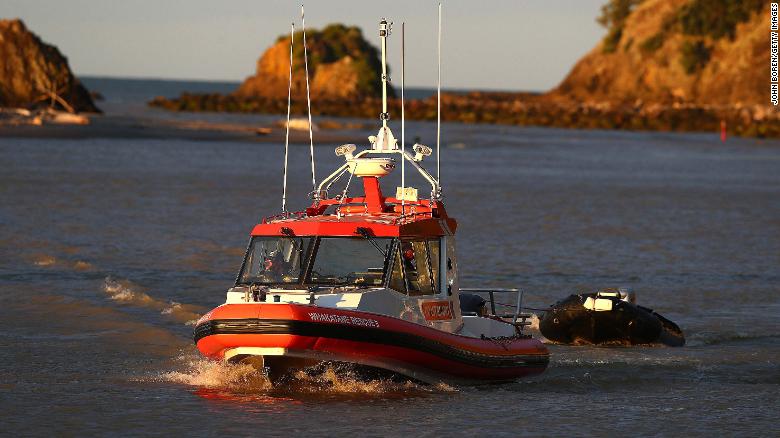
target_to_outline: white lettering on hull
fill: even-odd
[[[380,326],[378,321],[373,319],[356,317],[351,316],[322,313],[310,312],[308,314],[311,321],[318,322],[337,323],[357,326],[378,328]]]

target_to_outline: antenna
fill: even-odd
[[[401,216],[405,215],[405,199],[406,197],[405,190],[405,114],[404,94],[405,88],[405,22],[402,22],[401,35],[401,150],[402,148],[401,155],[402,178],[401,185],[401,203],[402,207]]]
[[[442,6],[441,1],[438,5],[438,45],[437,49],[438,61],[437,99],[437,128],[436,151],[436,163],[437,171],[436,173],[437,183],[440,187],[440,143],[441,121],[441,50]]]
[[[308,122],[310,141],[310,148],[311,166],[312,178],[313,194],[315,202],[319,200],[319,193],[317,193],[315,170],[314,152],[313,145],[313,138],[311,109],[310,88],[309,82],[308,61],[305,28],[305,21],[304,6],[301,4],[301,14],[303,33],[304,56],[305,62],[306,86],[307,98]]]
[[[282,212],[286,212],[286,201],[287,179],[288,159],[289,143],[290,123],[291,101],[292,74],[293,64],[293,54],[294,32],[294,23],[291,23],[290,57],[289,79],[288,92],[287,121],[286,128],[284,161],[283,178],[282,210]]]
[[[387,107],[387,83],[389,80],[387,73],[386,57],[387,45],[387,36],[390,35],[392,23],[388,24],[388,22],[383,18],[380,22],[381,55],[382,59],[382,73],[381,77],[382,83],[382,112],[380,116],[383,128],[387,128],[387,120],[389,119],[389,115]]]

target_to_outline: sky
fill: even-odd
[[[20,18],[46,42],[58,46],[77,75],[96,76],[240,81],[254,73],[257,59],[275,40],[278,35],[289,32],[290,22],[300,23],[300,1],[274,0],[1,0],[0,18]],[[543,91],[557,86],[577,60],[591,49],[606,32],[594,21],[604,0],[443,0],[442,82],[444,88]],[[406,22],[406,85],[412,87],[433,87],[436,83],[436,42],[437,0],[391,0],[385,1],[355,0],[309,1],[306,5],[306,28],[320,28],[335,22],[359,26],[368,40],[379,46],[378,23],[382,16],[395,23],[389,42],[391,77],[396,86],[400,85],[400,24]]]

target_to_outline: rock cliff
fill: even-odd
[[[86,89],[71,72],[67,60],[56,47],[45,43],[38,37],[27,29],[24,23],[18,19],[12,20],[0,20],[0,106],[17,107],[53,106],[58,109],[79,112],[99,112]]]
[[[769,105],[769,2],[761,0],[609,0],[603,9],[603,16],[598,20],[608,28],[607,36],[589,53],[578,62],[559,86],[548,95],[552,98],[566,98],[579,101],[629,103],[640,101],[646,103],[691,103],[709,105]]]
[[[381,63],[378,50],[364,39],[361,30],[357,27],[350,27],[339,24],[332,24],[320,31],[308,28],[306,32],[309,62],[310,82],[312,98],[350,100],[381,95]],[[257,98],[286,99],[288,91],[290,36],[280,36],[274,45],[265,51],[258,61],[255,75],[246,79],[234,95],[244,98]],[[294,34],[293,97],[297,99],[305,98],[305,77],[302,30]],[[392,94],[392,87],[387,90]]]

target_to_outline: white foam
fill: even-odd
[[[208,388],[233,389],[240,389],[245,390],[250,389],[264,391],[272,388],[271,383],[265,375],[247,364],[234,364],[209,360],[204,358],[187,358],[184,370],[167,372],[161,375],[162,380],[192,386]]]
[[[157,310],[162,314],[186,325],[194,325],[193,321],[197,321],[204,310],[198,306],[185,304],[174,301],[166,301],[155,298],[143,291],[140,286],[128,280],[118,280],[109,276],[104,279],[103,290],[113,300],[123,304],[141,307],[146,307]]]
[[[203,388],[220,389],[245,393],[267,393],[276,389],[301,393],[358,394],[374,394],[418,392],[452,392],[458,389],[443,383],[429,386],[422,386],[410,381],[399,382],[381,379],[367,380],[358,378],[349,366],[326,366],[319,372],[311,374],[305,371],[295,372],[291,379],[275,387],[263,372],[257,370],[248,364],[234,364],[187,355],[183,355],[176,360],[182,363],[180,370],[162,373],[156,380]]]

